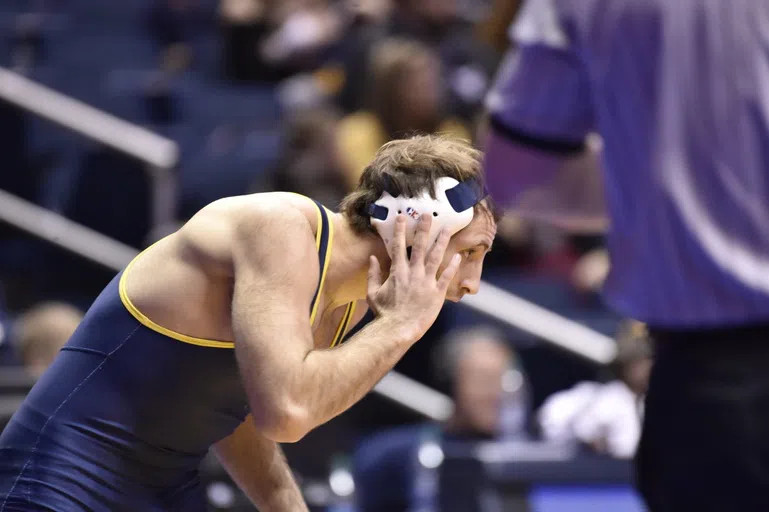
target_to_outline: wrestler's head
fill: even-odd
[[[455,253],[462,255],[462,262],[455,278],[447,292],[447,300],[458,301],[467,293],[474,294],[478,291],[485,254],[490,250],[496,231],[498,212],[491,200],[483,194],[482,154],[465,141],[443,136],[421,135],[406,139],[393,141],[383,146],[363,173],[355,191],[348,195],[342,203],[341,209],[353,228],[360,233],[383,233],[382,227],[398,213],[419,216],[425,213],[437,214],[433,221],[435,227],[450,227],[453,234],[445,255],[441,272]],[[413,212],[408,207],[412,200],[421,201],[426,205],[434,204],[436,208]],[[446,188],[454,188],[463,193],[451,194]],[[385,205],[386,211],[373,205]],[[459,188],[455,188],[457,184],[465,184]],[[376,221],[386,219],[385,224]],[[466,206],[459,206],[464,201]]]

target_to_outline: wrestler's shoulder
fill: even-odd
[[[280,242],[284,238],[294,238],[298,235],[305,234],[311,238],[315,228],[317,209],[312,200],[303,196],[288,193],[274,192],[229,197],[215,201],[202,209],[185,224],[177,233],[180,244],[197,252],[223,257],[232,250],[233,246],[241,242],[251,244],[258,238],[265,246]]]
[[[283,192],[269,192],[229,197],[218,200],[203,208],[191,219],[190,224],[202,219],[216,218],[219,222],[223,222],[235,227],[245,226],[250,227],[282,219],[291,221],[303,217],[309,219],[314,219],[317,211],[315,204],[311,199],[301,195]]]

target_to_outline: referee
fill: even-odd
[[[769,0],[528,0],[510,30],[516,49],[506,58],[488,102],[493,127],[486,146],[489,189],[524,216],[548,220],[571,229],[597,230],[608,219],[607,243],[612,267],[603,291],[614,310],[649,324],[656,352],[646,403],[643,431],[636,462],[638,487],[651,511],[769,512]],[[593,182],[599,154],[601,150],[602,178]],[[588,137],[593,132],[601,135],[603,149]],[[601,197],[605,198],[606,219],[601,215]]]

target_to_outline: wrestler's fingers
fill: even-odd
[[[403,215],[399,214],[396,218],[393,238],[391,246],[392,254],[390,255],[392,260],[391,269],[394,270],[406,267],[408,263],[405,232],[406,224],[406,220]]]
[[[367,286],[367,294],[370,300],[382,286],[382,281],[381,268],[378,260],[374,255],[370,256]]]
[[[427,247],[429,240],[429,235],[432,222],[432,217],[429,215],[423,215],[418,224],[411,252],[410,261],[412,267],[421,267],[424,263],[425,255],[427,251]]]

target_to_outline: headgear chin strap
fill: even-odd
[[[447,228],[452,236],[468,225],[473,219],[473,207],[486,197],[486,192],[477,180],[473,179],[461,182],[449,177],[442,177],[435,181],[436,199],[431,198],[429,191],[425,191],[421,196],[406,197],[402,194],[396,197],[385,191],[379,199],[368,207],[367,212],[371,217],[371,224],[383,239],[389,253],[394,233],[396,216],[400,213],[406,216],[406,244],[408,248],[413,244],[418,222],[422,215],[433,215],[433,220],[429,235],[429,244],[433,245],[443,228]]]

